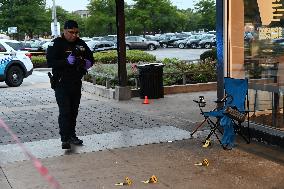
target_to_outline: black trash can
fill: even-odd
[[[148,64],[138,65],[139,76],[140,86],[140,98],[144,98],[146,96],[150,99],[164,98],[163,77],[163,69],[164,65],[160,63],[155,63],[153,64]]]

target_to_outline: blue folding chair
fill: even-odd
[[[213,134],[214,134],[224,149],[230,149],[234,146],[234,142],[235,134],[239,135],[248,143],[250,143],[249,120],[249,115],[248,86],[248,79],[238,79],[225,77],[224,79],[224,83],[225,97],[219,101],[215,101],[219,106],[211,111],[205,113],[202,108],[205,107],[206,101],[205,103],[204,97],[200,97],[199,101],[194,100],[194,102],[198,103],[201,113],[205,118],[203,122],[192,132],[192,136],[196,132],[198,128],[202,126],[206,121],[210,127],[210,132],[205,141],[208,141]],[[221,140],[220,140],[216,132],[218,130],[223,136]],[[212,118],[216,118],[216,121],[212,120]],[[247,121],[244,120],[247,119]]]

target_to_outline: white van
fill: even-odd
[[[30,54],[26,51],[21,51],[22,47],[21,43],[15,40],[0,39],[0,82],[6,81],[5,82],[6,84],[11,87],[17,87],[21,85],[23,81],[23,79],[27,77],[32,74],[33,70],[33,65],[30,58]]]

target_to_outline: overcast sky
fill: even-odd
[[[83,10],[85,9],[89,2],[89,0],[55,0],[56,5],[60,6],[64,9],[68,11]],[[171,0],[172,3],[180,9],[194,8],[193,7],[193,5],[199,0]],[[52,7],[53,1],[51,0],[46,0],[47,6],[48,7]],[[129,4],[133,2],[132,0],[125,0],[125,2],[127,2]]]

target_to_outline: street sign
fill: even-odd
[[[57,31],[55,31],[55,29],[54,24],[55,26],[54,22],[51,22],[51,30],[52,36],[56,36],[56,37],[60,35],[60,24],[61,23],[57,22]]]
[[[17,27],[8,27],[8,34],[12,34],[17,33]]]

